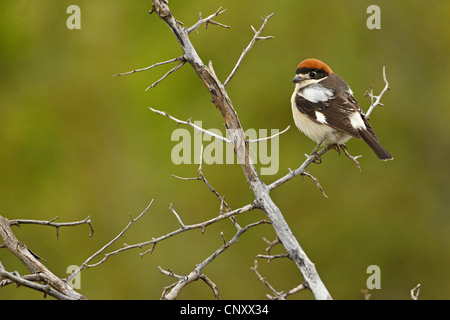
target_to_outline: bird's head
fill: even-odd
[[[299,64],[296,71],[296,74],[292,81],[295,83],[299,83],[308,80],[319,80],[332,74],[333,72],[328,65],[321,61],[316,59],[306,59]]]

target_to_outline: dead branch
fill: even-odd
[[[197,229],[201,229],[203,234],[206,227],[212,224],[225,219],[250,211],[255,209],[255,204],[249,204],[245,206],[220,215],[211,219],[200,223],[189,225],[185,225],[173,231],[156,238],[154,236],[151,240],[131,245],[126,244],[122,247],[104,254],[103,258],[99,261],[95,263],[89,264],[93,259],[105,251],[113,243],[122,236],[127,229],[148,210],[149,206],[136,218],[131,220],[122,232],[106,245],[89,258],[76,270],[68,277],[67,282],[69,282],[77,273],[86,268],[95,267],[107,261],[112,256],[131,249],[140,249],[147,246],[151,246],[151,248],[140,254],[141,257],[148,253],[152,253],[157,243],[186,231]]]
[[[151,107],[147,108],[153,112],[161,115],[166,117],[175,122],[178,124],[181,124],[190,126],[196,130],[215,138],[229,144],[231,144],[231,140],[198,126],[195,124],[189,119],[185,121],[176,118],[171,115],[165,111],[158,110]],[[248,139],[248,143],[255,143],[263,141],[272,139],[286,132],[290,129],[289,125],[286,129],[268,137],[252,140],[253,139]]]
[[[243,228],[239,228],[233,238],[227,242],[224,242],[223,245],[202,262],[196,266],[194,270],[184,277],[180,276],[174,276],[179,280],[174,284],[170,285],[169,287],[165,287],[161,299],[164,300],[172,300],[176,299],[178,295],[185,286],[192,282],[204,277],[201,271],[211,262],[218,256],[232,245],[237,242],[240,237],[247,231],[251,228],[266,223],[270,222],[266,220],[262,220],[257,222],[249,224]],[[218,298],[215,292],[219,293],[217,288],[215,285],[216,291],[213,287],[213,292],[215,293],[215,297]],[[167,275],[168,272],[162,272],[162,273]],[[172,274],[168,274],[173,277],[173,271]],[[223,237],[222,236],[222,240],[225,241]],[[160,267],[160,272],[162,269]],[[210,283],[206,282],[208,285]]]
[[[55,227],[56,231],[56,235],[58,239],[59,235],[59,228],[62,227],[71,227],[83,224],[86,224],[90,226],[91,232],[89,236],[92,237],[94,232],[94,229],[89,216],[83,220],[74,222],[56,223],[54,221],[60,218],[58,216],[48,221],[34,220],[22,219],[18,219],[10,220],[11,227],[12,226],[16,224],[19,228],[21,224],[33,224],[49,226]]]
[[[411,299],[414,300],[418,300],[418,298],[420,291],[421,284],[416,285],[414,288],[413,287],[410,291]]]
[[[260,281],[264,283],[274,295],[274,296],[267,294],[266,297],[271,300],[286,300],[286,297],[293,294],[306,289],[306,288],[303,283],[294,288],[286,292],[282,291],[278,291],[262,276],[258,270],[258,263],[256,259],[254,262],[254,266],[250,268],[253,271]]]
[[[197,29],[199,27],[203,24],[205,24],[205,27],[207,30],[208,24],[212,24],[220,26],[228,29],[231,27],[220,23],[213,20],[212,19],[225,12],[226,10],[227,9],[223,10],[221,6],[215,13],[211,15],[204,19],[202,19],[202,15],[200,11],[199,16],[199,20],[191,27],[187,29],[187,32],[190,33]]]
[[[147,90],[154,88],[158,84],[164,80],[166,78],[172,73],[176,71],[182,67],[185,63],[184,59],[183,61],[182,59],[179,64],[170,70],[158,80],[150,85],[150,86],[145,89],[145,91],[149,91]]]
[[[33,281],[32,281],[25,279],[27,278],[22,277],[16,272],[9,272],[5,270],[3,266],[0,261],[0,280],[4,278],[8,279],[12,282],[17,284],[18,286],[22,286],[30,288],[37,291],[44,292],[44,298],[47,294],[59,300],[76,300],[72,296],[66,295],[54,289],[48,284],[41,284],[34,282],[35,281],[43,281],[45,278],[40,275]]]
[[[171,63],[182,60],[184,58],[181,56],[179,57],[162,62],[158,63],[156,63],[148,67],[143,68],[130,71],[129,72],[119,73],[113,76],[119,76],[131,74],[135,73],[149,70],[155,67]]]
[[[320,184],[317,178],[316,178],[308,172],[306,171],[302,172],[302,175],[309,177],[315,184],[316,186],[321,192],[325,198],[327,198],[329,197],[325,194],[324,190]]]
[[[45,280],[49,287],[49,288],[45,287],[46,290],[48,294],[57,295],[54,291],[55,291],[61,294],[60,298],[65,298],[79,300],[84,300],[86,298],[74,290],[64,281],[55,275],[46,267],[41,263],[34,253],[29,250],[25,243],[19,241],[11,229],[11,222],[0,215],[0,235],[3,240],[2,247],[6,248],[18,258],[32,274],[39,274],[41,279]],[[28,280],[19,277],[17,274],[9,273],[3,268],[2,275],[13,281],[20,281],[19,284],[42,291],[44,287],[40,286],[32,286]],[[49,290],[50,286],[55,290]]]
[[[152,200],[142,213],[135,218],[133,219],[130,215],[130,220],[126,227],[112,240],[95,253],[91,256],[78,268],[74,271],[72,273],[67,279],[66,282],[70,282],[75,276],[85,268],[93,266],[93,265],[90,266],[89,263],[90,261],[99,255],[103,252],[117,240],[130,228],[132,224],[141,218],[148,210],[154,201]]]
[[[243,60],[246,55],[252,48],[256,42],[256,41],[261,40],[266,40],[275,38],[272,36],[262,37],[260,36],[263,31],[265,28],[268,21],[274,14],[275,13],[273,13],[266,17],[267,18],[262,18],[263,23],[262,25],[258,31],[255,30],[253,26],[251,26],[252,29],[254,33],[254,36],[247,47],[244,50],[230,74],[224,83],[224,87],[226,87],[230,82],[234,76],[237,70],[240,66]]]
[[[387,90],[390,90],[389,84],[386,77],[385,66],[383,66],[383,79],[385,83],[385,87],[382,90],[378,96],[374,95],[373,94],[373,88],[370,88],[370,91],[366,91],[365,96],[369,96],[371,99],[371,104],[366,114],[367,119],[369,119],[371,114],[375,107],[379,105],[383,106],[384,105],[380,102],[382,97]]]

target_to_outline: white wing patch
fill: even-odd
[[[324,114],[318,111],[315,111],[315,116],[317,121],[321,123],[326,124],[327,122],[326,123],[326,118]]]
[[[353,127],[356,129],[366,129],[366,126],[361,116],[358,112],[353,112],[349,117],[352,127]]]
[[[322,102],[326,101],[333,97],[333,91],[320,85],[309,85],[298,92],[299,95],[304,98],[313,103]]]

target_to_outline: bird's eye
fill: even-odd
[[[312,78],[316,76],[316,72],[315,71],[311,71],[309,74],[310,78]]]

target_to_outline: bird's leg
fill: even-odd
[[[313,150],[310,155],[310,157],[314,157],[314,158],[313,162],[317,164],[319,164],[321,163],[321,159],[317,152],[321,145],[322,145],[323,141],[324,140],[320,141],[317,145]]]

